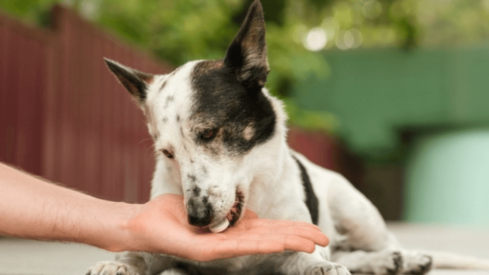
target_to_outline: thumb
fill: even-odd
[[[251,210],[247,209],[245,210],[245,214],[244,218],[247,219],[257,219],[259,218],[257,214]]]

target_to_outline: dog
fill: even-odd
[[[314,274],[345,275],[351,272],[381,274],[397,274],[401,273],[426,274],[433,266],[432,255],[404,249],[389,232],[378,210],[341,175],[318,166],[288,147],[286,140],[286,115],[281,101],[271,95],[265,87],[269,70],[265,37],[265,22],[260,0],[254,0],[241,27],[222,60],[202,60],[189,62],[166,75],[154,75],[143,73],[107,59],[105,64],[134,98],[147,117],[149,133],[153,137],[157,158],[156,168],[152,182],[151,197],[167,193],[183,195],[189,223],[196,226],[212,226],[227,219],[231,226],[239,220],[245,207],[252,209],[262,218],[303,221],[317,224],[330,239],[329,247],[317,247],[313,253],[287,252],[268,255],[254,255],[201,263],[169,256],[138,252],[121,253],[114,262],[101,262],[90,268],[87,274],[139,275],[204,274]],[[454,267],[489,267],[487,263],[461,262],[457,263],[440,260],[437,266]]]

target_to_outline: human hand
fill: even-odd
[[[204,261],[255,254],[266,254],[291,250],[312,253],[315,248],[315,244],[326,246],[329,242],[328,238],[321,232],[317,226],[303,222],[258,219],[254,212],[247,210],[242,220],[222,233],[218,234],[211,233],[201,228],[195,227],[188,224],[182,196],[167,194],[153,199],[140,207],[139,211],[135,212],[128,224],[129,233],[133,241],[130,248],[134,251],[143,251],[167,254],[198,261]]]

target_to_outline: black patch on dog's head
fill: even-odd
[[[153,81],[153,75],[144,73],[128,67],[122,65],[116,62],[106,58],[105,59],[106,64],[112,73],[116,76],[119,81],[130,93],[139,103],[144,103],[146,97],[146,93],[147,85]]]
[[[195,91],[193,108],[191,118],[197,126],[192,129],[194,140],[209,149],[212,154],[220,154],[220,144],[224,145],[228,152],[240,154],[247,152],[253,147],[268,140],[274,134],[276,119],[276,115],[270,102],[261,91],[261,87],[253,86],[244,86],[238,79],[233,71],[223,65],[221,61],[204,61],[196,65],[192,75],[192,84]],[[202,132],[211,129],[217,132],[213,140],[208,141],[202,138]],[[245,131],[246,127],[252,127],[253,136],[246,138]]]

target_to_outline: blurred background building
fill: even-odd
[[[262,0],[267,24],[267,39],[271,71],[267,85],[271,92],[285,101],[292,129],[289,136],[290,145],[319,164],[342,173],[376,204],[386,219],[435,223],[489,225],[489,0]],[[104,66],[102,57],[107,57],[144,71],[165,74],[188,60],[221,58],[243,19],[251,0],[26,0],[20,1],[0,0],[0,161],[11,163],[32,172],[103,198],[131,202],[147,200],[153,165],[153,153],[143,116]]]

